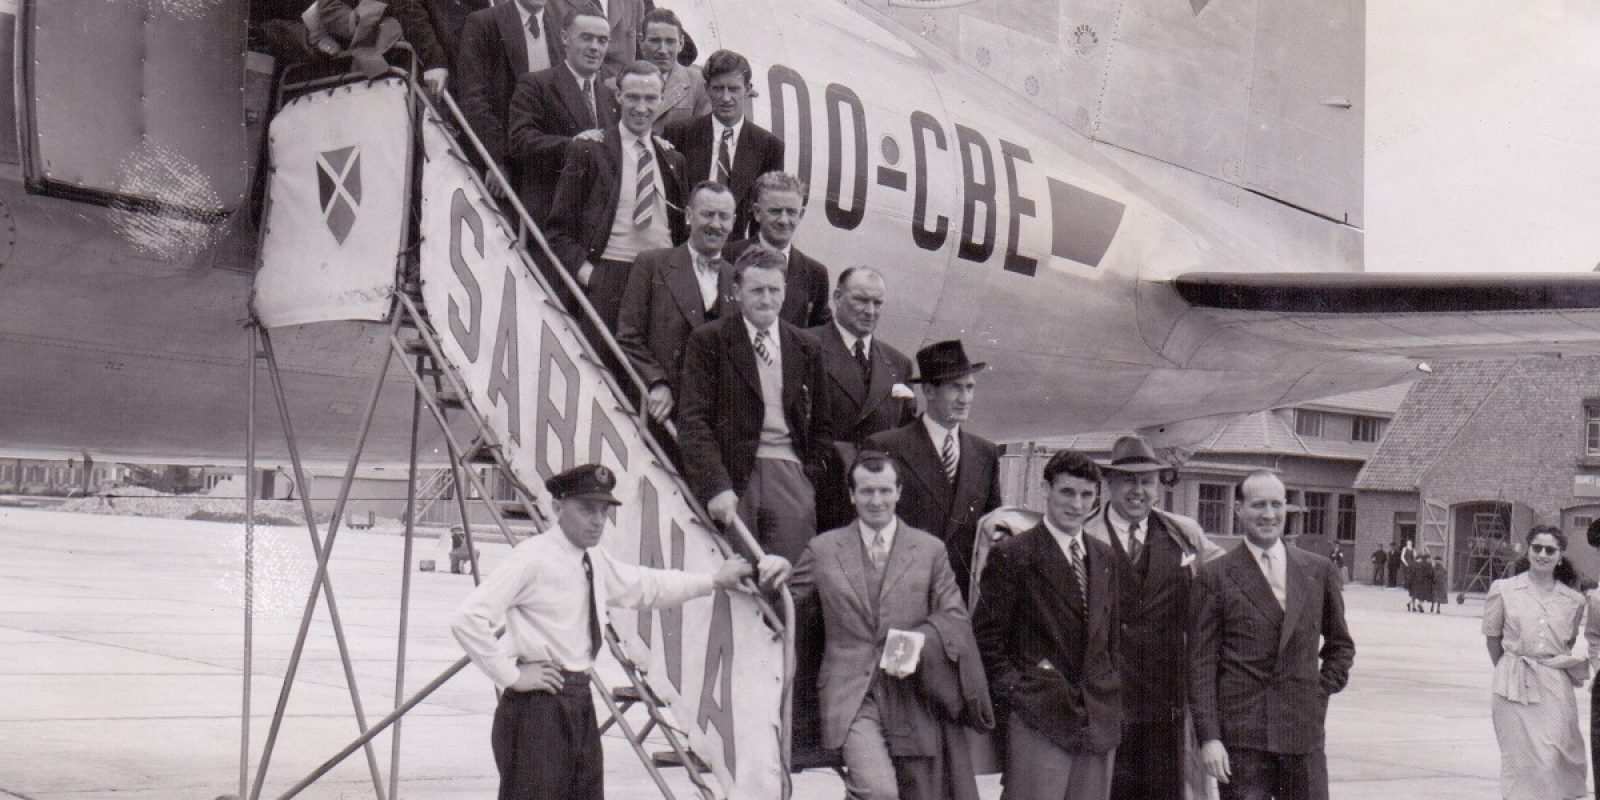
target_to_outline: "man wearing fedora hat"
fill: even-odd
[[[1115,756],[1111,797],[1115,800],[1204,797],[1205,775],[1186,743],[1186,707],[1189,664],[1185,648],[1191,584],[1199,564],[1224,552],[1207,538],[1197,521],[1156,508],[1163,484],[1176,476],[1174,467],[1159,458],[1144,437],[1124,435],[1113,444],[1110,462],[1101,466],[1105,474],[1108,500],[1084,525],[1085,534],[1108,545],[1118,563],[1117,578],[1121,615],[1122,737]]]
[[[719,590],[733,589],[752,573],[751,565],[740,559],[725,560],[712,575],[648,568],[616,560],[598,545],[616,500],[616,474],[600,464],[586,464],[551,477],[545,484],[553,499],[556,527],[520,543],[465,600],[452,624],[453,634],[474,663],[502,690],[491,730],[491,743],[500,779],[499,800],[543,800],[547,798],[604,798],[602,753],[587,673],[602,645],[607,607],[669,608]],[[780,557],[766,555],[756,567],[764,587],[786,581],[791,566]],[[504,623],[505,635],[497,640],[494,630]]]
[[[959,339],[931,344],[917,352],[918,378],[908,382],[922,384],[927,410],[917,421],[868,437],[866,448],[888,452],[908,468],[899,506],[901,518],[914,527],[931,532],[943,540],[964,599],[968,597],[973,550],[979,518],[1001,505],[997,445],[965,430],[964,424],[970,415],[977,384],[975,376],[987,364],[970,362]]]

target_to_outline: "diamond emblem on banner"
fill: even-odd
[[[361,197],[360,154],[356,146],[322,152],[318,157],[317,171],[320,206],[328,228],[338,242],[342,244],[353,227]]]

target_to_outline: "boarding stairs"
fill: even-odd
[[[444,234],[427,226],[423,180],[412,179],[407,207],[420,230],[412,231],[388,321],[390,350],[383,371],[393,362],[402,364],[415,392],[412,426],[411,500],[407,515],[407,555],[410,559],[410,528],[423,510],[450,496],[459,504],[476,584],[479,580],[477,553],[466,507],[469,497],[483,500],[501,536],[514,545],[519,538],[478,470],[485,463],[509,476],[517,490],[516,506],[542,533],[546,523],[537,503],[543,470],[556,461],[552,452],[519,450],[516,435],[507,436],[506,408],[470,369],[463,369],[446,325],[447,309],[427,304],[429,275],[423,239]],[[454,159],[470,171],[480,208],[497,208],[510,215],[486,213],[485,229],[512,230],[523,271],[515,277],[521,290],[538,289],[546,300],[532,314],[548,339],[555,328],[577,335],[580,352],[567,376],[572,396],[595,395],[594,409],[564,441],[598,443],[632,435],[642,441],[648,456],[615,467],[622,483],[649,480],[643,469],[670,476],[660,503],[688,503],[688,521],[718,532],[665,453],[643,407],[647,389],[570,274],[560,266],[541,232],[448,93],[432,98],[421,89],[414,69],[392,68],[384,80],[403,80],[413,112],[412,159],[419,170],[432,159]],[[696,710],[675,708],[648,670],[649,651],[638,652],[638,638],[649,642],[649,629],[637,634],[632,646],[608,623],[605,638],[627,681],[619,686],[607,686],[590,671],[609,716],[601,730],[619,727],[665,799],[676,796],[661,769],[683,765],[697,798],[754,797],[746,788],[729,789],[729,763],[712,764],[720,754],[695,752],[689,722],[696,721]],[[785,586],[774,595],[756,596],[757,611],[783,655],[766,664],[781,694],[775,753],[781,773],[764,795],[788,797],[789,685],[793,675],[793,603]],[[365,749],[377,797],[398,796],[398,743],[395,750],[387,795],[371,749],[371,739],[391,725],[397,741],[399,719],[467,663],[464,659],[402,703],[397,687],[395,710],[370,727],[361,716],[353,675],[349,680],[362,735],[281,797],[293,797],[358,749]],[[255,782],[247,794],[248,731],[241,758],[241,797],[259,797],[319,585],[324,583],[336,527],[330,527],[323,545],[312,530],[320,565]],[[370,80],[355,73],[296,81],[286,72],[278,97],[279,108],[291,97],[317,94],[320,102],[338,103],[340,91]],[[425,415],[435,421],[446,442],[448,465],[434,471],[418,486],[417,420]],[[762,552],[748,529],[737,522],[715,541],[722,552],[758,559]],[[254,361],[269,364],[293,454],[293,437],[267,330],[262,329]],[[397,681],[403,676],[406,587],[402,600],[402,636]],[[644,725],[637,728],[626,713],[636,705],[646,713]],[[650,753],[653,733],[665,740],[666,750]],[[387,377],[379,376],[366,426]],[[683,534],[676,519],[670,524],[680,552]],[[706,726],[703,697],[698,725]],[[351,461],[351,475],[360,456],[359,446]],[[719,702],[733,705],[726,689]],[[526,343],[534,333],[513,337]],[[524,428],[521,441],[535,438]],[[657,648],[668,638],[664,626]]]

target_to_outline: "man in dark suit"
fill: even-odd
[[[783,320],[799,327],[808,328],[824,324],[832,318],[828,303],[829,278],[827,268],[792,246],[792,239],[804,212],[805,185],[797,178],[786,173],[768,172],[757,179],[755,188],[754,221],[760,228],[758,237],[730,243],[725,256],[734,262],[745,249],[758,242],[783,254],[787,263],[786,298],[780,315]]]
[[[1194,572],[1203,562],[1224,552],[1207,538],[1197,521],[1156,508],[1165,481],[1176,476],[1174,467],[1161,460],[1143,437],[1125,435],[1114,442],[1110,463],[1102,466],[1106,477],[1107,503],[1085,523],[1085,534],[1110,546],[1118,562],[1124,723],[1115,759],[1112,792],[1113,800],[1206,798],[1203,769],[1186,770],[1192,759],[1185,741],[1189,662],[1185,645],[1189,620],[1189,604]]]
[[[757,178],[770,172],[781,172],[784,167],[784,142],[746,117],[749,98],[752,94],[752,67],[743,55],[721,49],[709,57],[704,68],[706,90],[711,102],[711,113],[667,126],[665,136],[684,156],[692,178],[716,180],[729,186],[737,199],[737,216],[731,237],[742,240],[750,234]]]
[[[684,348],[690,333],[705,322],[716,319],[727,306],[732,306],[732,267],[720,257],[734,214],[734,199],[726,186],[706,180],[691,192],[688,207],[689,240],[681,247],[643,252],[635,261],[622,298],[616,339],[648,387],[647,407],[652,419],[661,424],[671,418],[680,394],[680,372]]]
[[[1286,490],[1280,479],[1271,471],[1257,471],[1236,486],[1234,512],[1246,539],[1230,553],[1203,566],[1197,579],[1191,634],[1191,706],[1205,768],[1220,782],[1222,800],[1325,800],[1328,796],[1323,730],[1329,696],[1345,687],[1355,647],[1345,622],[1340,580],[1328,559],[1283,543],[1282,534],[1287,513]]]
[[[521,76],[561,65],[565,57],[561,44],[561,26],[548,11],[544,0],[513,0],[470,14],[466,20],[461,33],[462,49],[457,53],[459,96],[463,114],[494,160],[503,168],[507,167],[509,108],[514,90]]]
[[[932,532],[945,542],[963,597],[968,597],[972,556],[979,518],[1001,505],[997,445],[964,429],[976,393],[976,375],[986,364],[969,362],[959,339],[932,344],[917,353],[919,377],[912,382],[922,384],[927,406],[920,420],[868,437],[866,447],[890,453],[907,466],[908,478],[900,506],[900,514],[909,524]]]
[[[791,583],[799,618],[814,618],[820,609],[826,642],[821,671],[822,746],[843,752],[848,797],[935,800],[978,796],[964,730],[959,723],[969,718],[980,725],[993,719],[968,616],[940,540],[897,519],[895,511],[900,489],[899,468],[884,454],[865,453],[850,470],[849,483],[858,521],[815,537],[804,549]],[[933,660],[950,662],[950,652],[967,661],[975,678],[948,711],[932,698]],[[920,652],[910,641],[922,636]]]
[[[650,131],[662,84],[658,68],[646,61],[636,61],[622,73],[620,81],[621,123],[605,130],[600,141],[581,140],[573,144],[555,192],[555,200],[546,229],[550,248],[565,267],[574,274],[606,327],[614,331],[633,260],[644,251],[675,247],[687,239],[682,209],[688,192],[681,155],[661,146]]]
[[[518,193],[535,222],[543,225],[549,215],[555,188],[575,137],[599,141],[603,131],[616,125],[615,95],[599,76],[611,32],[606,19],[587,7],[572,12],[562,21],[563,62],[547,70],[524,74],[517,79],[508,110],[507,158],[518,175]]]
[[[578,9],[591,9],[602,15],[607,21],[610,35],[601,70],[602,78],[613,85],[626,66],[638,58],[637,46],[644,28],[644,15],[654,7],[652,0],[549,0],[549,7],[561,16]]]
[[[425,11],[430,21],[437,41],[443,53],[449,72],[448,84],[451,92],[459,99],[461,95],[460,70],[462,53],[461,40],[467,17],[477,11],[487,9],[492,5],[491,0],[424,0]]]
[[[765,550],[794,562],[816,531],[813,479],[831,446],[827,395],[822,389],[822,365],[816,344],[799,330],[778,318],[785,288],[782,257],[766,248],[752,248],[735,263],[733,285],[739,311],[697,328],[689,338],[683,363],[679,444],[683,452],[689,484],[712,517],[726,525],[741,517]]]
[[[974,619],[974,629],[996,703],[1002,708],[1007,747],[1003,779],[1005,800],[1106,800],[1110,793],[1113,757],[1121,735],[1120,616],[1116,555],[1110,547],[1082,532],[1099,498],[1101,471],[1093,461],[1077,451],[1060,451],[1046,464],[1043,474],[1047,489],[1045,520],[1028,531],[995,544],[989,554]]]
[[[806,330],[821,347],[836,451],[817,487],[819,527],[830,530],[848,523],[854,512],[847,493],[845,471],[869,436],[914,421],[916,404],[908,384],[913,374],[910,359],[874,336],[887,288],[881,273],[870,267],[853,267],[842,272],[833,295],[835,313],[832,322]]]

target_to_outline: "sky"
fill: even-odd
[[[1367,0],[1367,88],[1365,188],[1366,268],[1371,271],[1582,272],[1600,265],[1600,1],[1578,0]]]

